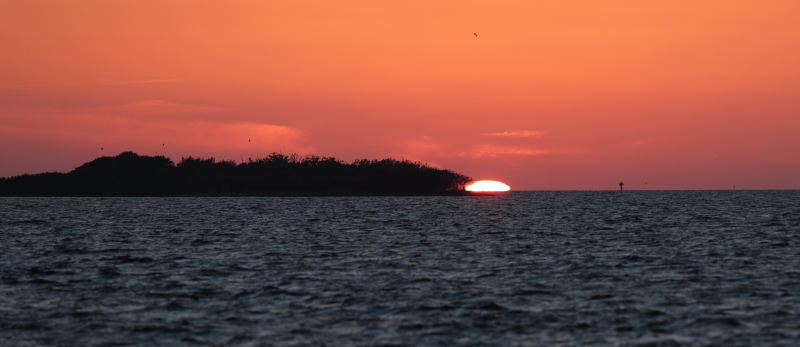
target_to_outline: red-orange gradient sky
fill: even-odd
[[[0,176],[69,170],[96,157],[131,150],[147,155],[162,154],[177,160],[188,155],[240,160],[277,152],[334,156],[341,159],[401,157],[459,171],[476,179],[501,180],[516,190],[563,189],[617,189],[621,180],[627,189],[780,189],[800,189],[800,1],[106,1],[69,1],[1,0],[0,5]]]

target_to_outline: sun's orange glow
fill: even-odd
[[[510,187],[502,182],[487,180],[483,180],[481,181],[477,181],[469,185],[465,188],[467,191],[476,192],[494,192],[509,191]]]
[[[616,190],[621,180],[628,189],[800,189],[800,101],[800,20],[800,1],[755,1],[507,0],[372,1],[278,0],[203,1],[121,0],[40,1],[0,0],[0,177],[51,171],[68,171],[96,157],[129,151],[179,160],[189,156],[244,160],[275,152],[334,156],[342,160],[395,158],[423,162],[473,177],[497,177],[518,190]]]

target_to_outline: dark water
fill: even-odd
[[[516,346],[787,346],[800,344],[800,191],[628,192],[517,192],[495,197],[157,198],[0,198],[0,345],[115,346],[133,345],[354,346]]]

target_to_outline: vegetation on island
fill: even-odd
[[[131,152],[125,152],[115,157],[101,157],[80,166],[68,173],[52,172],[6,178],[0,178],[0,196],[203,196],[226,195],[440,195],[461,193],[472,179],[456,172],[431,167],[421,163],[394,159],[372,160],[362,159],[349,163],[330,157],[287,155],[274,153],[264,158],[237,163],[233,161],[187,157],[176,164],[165,156],[141,156]]]

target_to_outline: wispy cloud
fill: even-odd
[[[479,158],[503,156],[535,156],[557,154],[566,154],[574,152],[553,151],[548,149],[534,148],[515,146],[506,146],[487,144],[478,144],[462,146],[451,144],[447,144],[436,141],[432,138],[427,136],[418,136],[418,139],[407,141],[400,141],[399,145],[400,149],[399,154],[407,158],[413,158],[420,161],[426,161],[434,158],[461,157]]]
[[[96,79],[91,80],[70,81],[60,82],[39,83],[19,84],[12,84],[0,85],[0,89],[19,89],[45,87],[70,86],[105,86],[118,85],[141,84],[170,83],[193,81],[190,79],[153,79],[131,80]]]
[[[469,150],[458,153],[459,156],[464,156],[477,158],[486,157],[492,157],[502,155],[511,155],[534,156],[553,154],[553,152],[549,150],[519,147],[488,145],[475,145]]]
[[[628,145],[632,146],[653,145],[659,145],[670,144],[670,141],[666,139],[662,138],[655,138],[649,137],[651,138],[642,138],[638,139],[628,142]]]
[[[36,138],[84,147],[88,144],[108,150],[145,150],[166,151],[170,153],[186,153],[196,155],[203,153],[242,153],[254,155],[258,152],[267,153],[280,150],[299,153],[315,153],[315,148],[307,144],[307,136],[302,129],[289,126],[255,122],[231,122],[197,119],[191,120],[169,117],[136,117],[83,112],[68,114],[58,113],[37,115],[29,117],[17,117],[5,123],[0,117],[0,138],[13,142],[24,142],[31,138]]]
[[[93,84],[90,83],[89,85],[113,85],[134,84],[141,84],[164,83],[168,83],[185,82],[192,81],[192,79],[149,79],[147,80],[142,80],[120,81],[98,81]]]
[[[127,104],[106,106],[86,108],[82,109],[83,111],[107,113],[105,112],[116,113],[130,111],[136,112],[138,114],[155,114],[186,113],[190,112],[203,113],[230,111],[231,109],[218,107],[184,104],[175,103],[162,100],[144,100]]]
[[[539,137],[543,136],[548,133],[545,131],[532,131],[525,130],[521,131],[507,131],[495,133],[489,133],[484,135],[492,136],[507,137]]]

